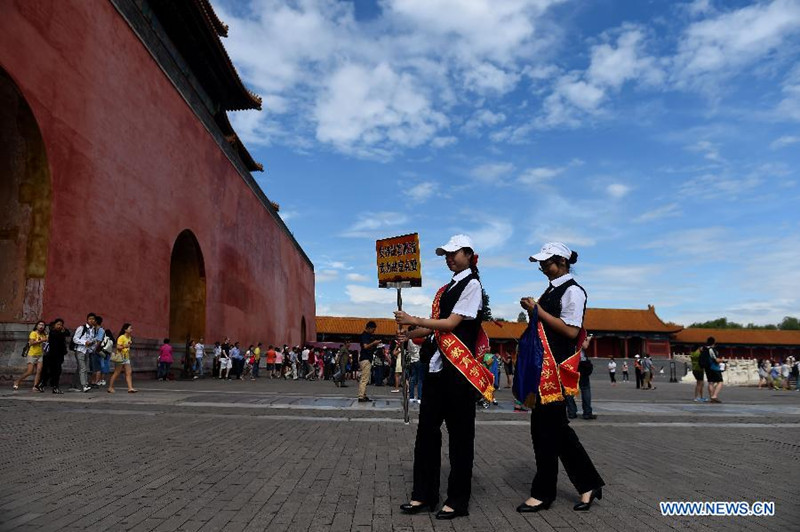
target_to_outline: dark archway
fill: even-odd
[[[173,343],[179,343],[185,341],[188,336],[195,339],[205,335],[206,309],[206,279],[203,255],[197,239],[191,231],[185,230],[177,237],[172,251],[170,269],[170,316],[169,337]]]
[[[300,345],[303,346],[307,343],[306,333],[307,335],[306,322],[304,315],[301,319],[301,323],[300,336],[301,334]]]
[[[51,177],[43,140],[33,113],[21,92],[6,71],[0,68],[0,322],[30,322],[41,318],[43,296],[49,246],[51,213]]]

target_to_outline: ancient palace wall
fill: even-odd
[[[134,323],[134,338],[159,339],[170,334],[204,335],[208,344],[225,335],[244,341],[301,343],[301,322],[306,322],[306,340],[315,339],[314,268],[252,180],[220,145],[113,3],[105,1],[54,2],[49,0],[3,0],[0,22],[0,66],[29,106],[40,131],[47,168],[37,167],[38,175],[50,174],[47,204],[38,206],[38,214],[49,216],[49,230],[31,245],[14,241],[15,263],[2,266],[14,276],[17,289],[0,319],[6,325],[63,316],[71,329],[82,322],[87,311],[98,312],[116,332],[124,321]],[[35,226],[33,207],[6,216],[9,228]],[[25,270],[38,279],[25,288]],[[33,204],[23,193],[14,205]],[[193,308],[205,318],[185,317]],[[170,278],[189,274],[189,280]]]

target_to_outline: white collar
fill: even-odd
[[[468,268],[454,275],[452,279],[453,282],[459,282],[467,277],[472,274],[472,269]]]
[[[549,282],[555,287],[556,287],[560,286],[568,281],[573,279],[573,278],[572,274],[568,273],[567,273]]]

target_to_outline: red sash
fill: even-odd
[[[455,335],[451,332],[434,331],[434,334],[440,351],[453,365],[481,394],[487,400],[492,401],[495,388],[493,387],[494,376],[489,369],[479,362],[489,349],[489,339],[481,326],[476,343],[474,356],[470,349]],[[439,289],[433,301],[431,319],[439,319],[440,313],[440,299],[450,285],[448,284]]]
[[[587,334],[585,329],[581,327],[577,340],[577,351],[571,356],[557,365],[543,327],[541,319],[537,326],[537,331],[543,345],[544,350],[541,376],[539,386],[539,393],[542,404],[564,400],[564,395],[577,396],[579,375],[578,366],[580,359],[581,347]]]

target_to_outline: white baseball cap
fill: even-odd
[[[560,242],[548,242],[542,246],[540,252],[529,257],[530,262],[538,262],[547,260],[553,256],[560,256],[570,260],[572,252],[566,245]]]
[[[474,247],[471,238],[466,235],[459,234],[451,237],[449,241],[443,246],[436,248],[435,253],[439,256],[445,255],[447,253],[455,252],[463,248],[471,248],[474,252]]]

